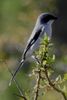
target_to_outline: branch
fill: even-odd
[[[47,79],[49,83],[50,86],[55,90],[63,95],[64,99],[65,100],[67,100],[67,99],[64,92],[60,90],[56,87],[55,88],[55,84],[53,84],[49,78],[46,66],[45,69],[45,71],[44,71]]]
[[[15,94],[13,95],[15,95],[19,97],[25,99],[23,100],[27,100],[27,98],[25,96],[13,93]]]
[[[28,100],[27,99],[23,94],[22,90],[19,85],[15,78],[13,79],[19,92],[20,94],[21,95],[15,94],[15,95],[24,99],[24,100]],[[13,76],[13,74],[9,68],[8,69],[9,71],[12,76]]]
[[[37,70],[38,74],[38,76],[36,86],[37,84],[35,95],[34,100],[37,100],[38,98],[38,96],[40,85],[41,73],[41,68],[38,72]]]

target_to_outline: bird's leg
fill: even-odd
[[[34,55],[32,55],[32,57],[37,64],[40,64],[40,62],[38,58]]]

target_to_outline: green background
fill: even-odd
[[[20,60],[22,56],[21,57],[24,48],[29,37],[32,31],[35,24],[37,18],[40,13],[45,12],[50,12],[58,16],[58,20],[53,24],[53,33],[52,40],[54,44],[54,52],[56,55],[56,61],[54,69],[56,70],[56,74],[55,72],[53,76],[54,77],[58,74],[62,74],[67,72],[67,15],[66,11],[67,7],[67,1],[59,0],[0,0],[0,100],[22,100],[13,94],[16,93],[18,93],[18,91],[13,81],[12,85],[10,87],[8,86],[11,76],[8,70],[8,66],[12,71],[14,71],[19,63]],[[31,100],[33,99],[31,99],[33,95],[31,92],[33,91],[33,88],[35,83],[34,78],[29,78],[28,76],[32,69],[35,65],[30,62],[26,62],[26,64],[24,64],[24,66],[18,74],[17,77],[17,79],[22,89],[26,92],[27,96],[29,96]],[[46,92],[39,100],[63,100],[63,97],[59,94],[53,90],[50,90]],[[63,83],[67,85],[67,82]]]

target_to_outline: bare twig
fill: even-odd
[[[28,100],[27,99],[24,95],[22,90],[19,85],[15,78],[13,79],[15,83],[17,88],[19,91],[20,95],[16,94],[15,95],[24,99],[24,100]],[[9,71],[12,76],[13,76],[13,74],[9,68],[8,69]]]
[[[19,97],[25,99],[23,100],[27,100],[26,97],[18,94],[16,94],[15,93],[13,94]]]
[[[35,95],[34,100],[37,100],[38,98],[38,96],[40,85],[41,74],[41,70],[38,71],[38,76],[36,86],[37,84]]]
[[[64,99],[65,100],[67,100],[67,99],[64,92],[56,87],[55,88],[55,84],[53,84],[49,78],[48,74],[47,70],[48,71],[46,67],[45,66],[45,71],[44,71],[47,79],[49,83],[50,86],[55,90],[63,95]]]

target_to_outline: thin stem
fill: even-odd
[[[27,99],[23,94],[23,92],[15,78],[13,79],[19,92],[20,94],[21,95],[15,94],[15,95],[19,97],[21,97],[25,100],[27,100]],[[12,76],[13,76],[13,74],[9,68],[8,69],[9,71]]]
[[[38,71],[38,76],[36,86],[37,84],[35,95],[34,100],[37,100],[38,98],[38,96],[40,85],[41,74],[41,70]]]
[[[28,99],[24,96],[17,94],[14,93],[14,95],[18,96],[19,97],[25,99],[23,100],[27,100]]]
[[[60,90],[56,87],[55,86],[51,81],[49,78],[46,66],[45,68],[45,71],[44,71],[47,79],[49,83],[50,86],[55,90],[63,95],[64,99],[65,100],[67,100],[67,99],[64,92]]]

